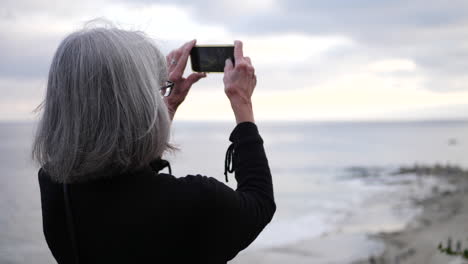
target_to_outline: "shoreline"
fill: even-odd
[[[295,263],[320,264],[324,263],[337,264],[457,264],[468,264],[468,260],[464,260],[460,257],[446,255],[440,252],[437,246],[441,243],[446,246],[449,237],[453,242],[451,248],[455,249],[456,242],[460,241],[463,249],[468,249],[468,173],[463,170],[455,170],[448,166],[438,171],[433,170],[427,173],[427,167],[415,167],[416,171],[404,169],[401,173],[397,173],[393,175],[402,175],[409,174],[416,175],[418,181],[438,179],[439,184],[432,186],[428,195],[419,196],[420,192],[414,193],[408,197],[411,204],[420,212],[412,218],[403,226],[393,231],[378,231],[367,233],[353,234],[337,232],[328,233],[315,238],[306,239],[282,246],[242,251],[229,264],[251,263]],[[444,188],[444,182],[455,188]],[[432,168],[441,168],[439,165]],[[384,177],[392,177],[391,174]],[[385,183],[390,185],[392,181]]]
[[[468,260],[455,256],[450,256],[442,253],[438,250],[438,246],[441,242],[445,246],[449,237],[455,246],[455,241],[460,241],[463,249],[468,248],[468,177],[465,175],[442,175],[438,177],[443,177],[451,183],[457,186],[457,190],[450,192],[442,192],[420,201],[415,201],[422,209],[421,214],[416,217],[402,230],[395,232],[382,232],[369,237],[384,244],[384,249],[382,254],[372,256],[367,259],[355,262],[352,264],[468,264]]]

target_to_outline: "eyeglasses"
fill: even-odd
[[[163,97],[166,97],[170,95],[172,91],[172,89],[174,86],[174,82],[170,81],[166,81],[165,85],[159,88],[160,92]]]

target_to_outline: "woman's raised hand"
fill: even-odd
[[[206,73],[192,73],[186,78],[183,77],[184,70],[185,70],[190,52],[193,47],[196,43],[196,40],[193,40],[186,43],[179,48],[170,52],[166,58],[168,66],[169,75],[168,80],[174,83],[170,96],[164,97],[164,100],[168,108],[172,120],[176,111],[179,106],[185,99],[192,85],[202,78],[206,77]]]
[[[237,123],[246,122],[254,122],[253,110],[252,105],[251,97],[257,82],[254,68],[249,57],[243,57],[243,45],[241,41],[235,41],[234,53],[235,65],[233,63],[230,59],[226,60],[224,71],[224,78],[225,92],[231,103],[231,106],[235,115]]]

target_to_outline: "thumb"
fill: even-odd
[[[233,68],[233,64],[231,59],[229,57],[227,60],[226,58],[224,70],[225,72],[228,71],[232,70]]]

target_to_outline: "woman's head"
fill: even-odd
[[[168,144],[169,137],[170,121],[167,109],[159,92],[159,87],[163,85],[167,79],[167,70],[165,58],[152,41],[141,32],[123,30],[109,26],[88,28],[72,33],[61,42],[53,58],[49,72],[46,97],[42,105],[44,112],[38,128],[33,148],[33,158],[58,182],[76,182],[99,176],[98,171],[110,168],[119,168],[123,170],[129,170],[138,168],[161,156],[165,150],[172,147]]]

